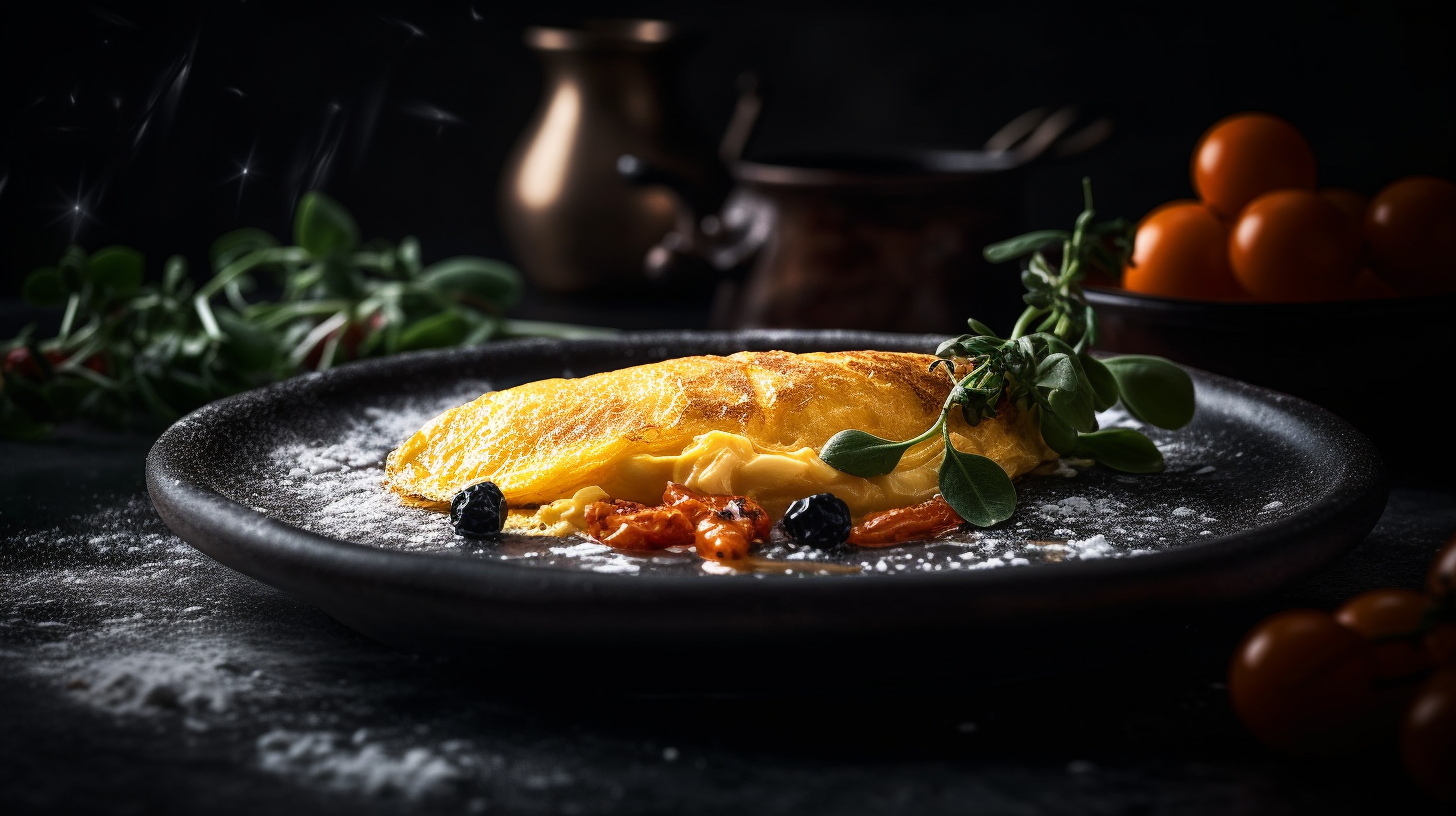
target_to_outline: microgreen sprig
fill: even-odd
[[[857,429],[837,432],[820,451],[820,458],[840,471],[867,478],[891,473],[909,448],[941,435],[945,450],[938,477],[941,495],[965,521],[982,528],[1010,518],[1016,507],[1016,490],[1006,472],[990,458],[959,451],[953,444],[948,418],[954,409],[970,427],[1009,408],[1035,412],[1043,439],[1057,454],[1094,459],[1115,469],[1139,474],[1163,470],[1163,456],[1148,437],[1130,428],[1099,429],[1097,414],[1121,403],[1132,416],[1154,426],[1175,430],[1191,420],[1194,410],[1193,385],[1187,373],[1167,360],[1141,354],[1098,359],[1089,354],[1097,338],[1097,318],[1080,285],[1092,270],[1120,271],[1132,251],[1132,226],[1123,219],[1095,223],[1090,180],[1083,179],[1084,207],[1071,232],[1043,229],[986,247],[983,255],[993,263],[1028,257],[1022,275],[1026,308],[1004,339],[977,319],[968,320],[968,332],[940,343],[930,370],[944,370],[952,384],[936,422],[922,434],[904,441],[887,440]],[[1042,251],[1049,247],[1060,247],[1060,262],[1055,267]]]
[[[33,325],[11,340],[0,343],[0,438],[43,438],[52,423],[79,417],[111,425],[123,425],[137,407],[155,419],[170,421],[211,400],[307,371],[322,371],[351,360],[415,350],[471,344],[504,337],[602,335],[609,330],[507,319],[504,312],[518,301],[522,288],[519,272],[502,261],[461,255],[424,265],[419,241],[408,236],[397,244],[362,240],[354,217],[338,202],[318,191],[301,198],[293,223],[293,245],[285,246],[262,229],[240,229],[221,236],[210,246],[211,277],[197,286],[190,278],[185,258],[174,254],[164,263],[160,282],[146,283],[144,258],[137,250],[117,245],[88,254],[77,246],[67,248],[56,266],[33,270],[24,281],[23,294],[30,305],[65,309],[57,335],[40,340]]]

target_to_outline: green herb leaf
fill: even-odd
[[[457,311],[445,311],[430,317],[425,318],[403,329],[398,339],[398,351],[407,351],[446,347],[459,344],[467,335],[471,327],[466,318]]]
[[[1054,412],[1038,406],[1040,431],[1043,439],[1047,445],[1059,454],[1064,456],[1071,455],[1076,449],[1078,436],[1077,432]]]
[[[87,255],[81,247],[74,245],[69,245],[63,253],[58,264],[58,268],[64,285],[69,293],[79,293],[89,278],[89,271],[87,267]]]
[[[1104,363],[1116,379],[1123,405],[1137,418],[1160,428],[1179,429],[1192,420],[1195,408],[1194,386],[1189,375],[1174,363],[1159,357],[1143,355],[1125,355],[1106,359]]]
[[[60,307],[68,301],[69,292],[62,279],[60,271],[55,267],[43,267],[34,270],[27,275],[23,284],[22,294],[26,302],[35,307]]]
[[[1047,393],[1046,399],[1053,411],[1073,428],[1083,433],[1093,432],[1098,428],[1090,390],[1080,388],[1074,391],[1054,390]]]
[[[1036,309],[1047,309],[1052,305],[1054,300],[1053,295],[1048,292],[1042,291],[1032,291],[1022,296],[1022,300],[1029,306]]]
[[[1164,468],[1164,460],[1161,453],[1150,439],[1137,431],[1125,428],[1113,428],[1079,435],[1074,454],[1095,460],[1102,464],[1117,470],[1133,473],[1148,473],[1161,472]]]
[[[1115,358],[1124,362],[1107,364],[1087,354],[1098,338],[1096,313],[1086,299],[1080,284],[1090,270],[1100,268],[1118,275],[1132,249],[1132,224],[1122,219],[1096,224],[1090,180],[1083,178],[1083,208],[1073,231],[1041,230],[987,247],[984,256],[993,263],[1031,255],[1021,275],[1027,306],[1004,342],[979,321],[967,320],[971,333],[941,342],[930,370],[943,366],[954,384],[937,423],[916,439],[898,444],[857,430],[838,433],[821,456],[835,468],[858,475],[877,475],[894,469],[906,447],[939,431],[946,437],[946,453],[939,472],[942,494],[967,521],[985,526],[1010,517],[1016,505],[1015,490],[1005,472],[991,460],[954,450],[945,427],[947,412],[957,406],[968,424],[996,414],[996,406],[1003,398],[1027,410],[1035,410],[1044,442],[1061,455],[1087,454],[1110,466],[1135,473],[1163,469],[1162,456],[1148,438],[1130,429],[1098,430],[1097,413],[1123,401],[1131,412],[1152,424],[1176,428],[1190,420],[1193,408],[1192,382],[1182,370],[1159,358]],[[1057,245],[1060,268],[1054,268],[1041,249]],[[954,375],[960,362],[971,362],[976,368],[958,380]]]
[[[1073,358],[1064,353],[1055,353],[1047,356],[1038,363],[1035,382],[1037,386],[1053,390],[1074,391],[1079,387],[1079,378],[1073,362]]]
[[[99,289],[114,297],[120,298],[129,297],[137,291],[144,277],[144,259],[140,252],[129,247],[121,246],[110,246],[97,251],[90,256],[87,262],[92,283]]]
[[[187,261],[182,255],[172,255],[165,261],[163,273],[163,291],[170,294],[177,292],[187,277]]]
[[[1082,351],[1078,357],[1085,375],[1093,390],[1093,402],[1095,411],[1105,411],[1117,404],[1120,394],[1116,378],[1108,368],[1099,360]]]
[[[414,236],[406,236],[398,245],[395,256],[397,268],[404,273],[403,277],[410,278],[417,277],[422,268],[422,257],[420,243]]]
[[[353,251],[359,244],[359,230],[353,217],[341,204],[320,191],[310,191],[303,196],[297,208],[294,226],[294,241],[316,258],[324,258],[330,255]]]
[[[470,305],[489,310],[503,310],[517,303],[523,290],[520,274],[511,266],[498,261],[472,256],[458,256],[427,266],[420,275],[421,282],[452,294]]]
[[[990,263],[999,263],[1021,257],[1049,245],[1056,245],[1068,239],[1071,234],[1062,230],[1042,230],[1028,233],[987,246],[982,253]]]
[[[1039,333],[1020,338],[1018,345],[1029,359],[1038,360],[1033,382],[1039,388],[1045,389],[1045,401],[1065,422],[1078,431],[1089,432],[1096,430],[1093,388],[1082,369],[1077,357],[1068,346],[1053,335]]]
[[[987,457],[958,451],[947,440],[944,460],[939,470],[939,487],[943,498],[966,522],[979,527],[987,527],[1010,518],[1015,510],[1017,497],[1014,485],[1001,466]]]
[[[363,275],[358,268],[343,255],[333,255],[322,261],[322,285],[327,294],[332,297],[352,300],[362,296],[364,287]]]
[[[974,334],[995,339],[1001,339],[989,326],[974,318],[970,318],[967,322],[969,328]]]
[[[242,317],[227,309],[215,309],[213,315],[225,339],[219,350],[224,359],[242,372],[264,372],[269,370],[277,359],[278,348],[274,338],[271,334],[245,321]]]
[[[210,247],[209,256],[214,270],[218,271],[256,250],[278,246],[278,241],[271,234],[256,228],[242,228],[227,233],[216,239]]]
[[[821,460],[840,471],[853,475],[867,478],[890,473],[897,466],[905,451],[919,440],[899,442],[884,439],[860,430],[845,430],[836,434],[828,440],[819,453]]]

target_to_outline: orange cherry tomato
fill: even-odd
[[[1388,282],[1374,273],[1370,267],[1362,267],[1353,281],[1349,293],[1349,298],[1359,300],[1374,300],[1400,297],[1400,293]]]
[[[1428,570],[1426,582],[1426,591],[1433,596],[1449,604],[1456,603],[1456,534],[1452,534],[1434,557]]]
[[[1389,639],[1374,644],[1377,677],[1385,681],[1408,678],[1429,668],[1430,661],[1418,632],[1424,617],[1433,604],[1433,599],[1427,594],[1408,589],[1391,588],[1367,591],[1349,600],[1335,612],[1335,620],[1370,640]],[[1408,635],[1407,639],[1395,639]]]
[[[1407,771],[1413,780],[1430,795],[1443,801],[1456,803],[1456,667],[1445,667],[1436,672],[1422,685],[1409,705],[1401,731],[1401,754]]]
[[[1231,116],[1217,122],[1201,136],[1193,154],[1192,177],[1194,187],[1203,202],[1226,218],[1234,217],[1247,205],[1262,194],[1282,188],[1314,190],[1316,182],[1316,162],[1309,144],[1295,127],[1281,118],[1263,113],[1245,113]]]
[[[1345,215],[1333,203],[1310,191],[1286,189],[1262,194],[1243,209],[1230,234],[1228,248],[1229,260],[1237,281],[1256,299],[1280,302],[1323,301],[1345,298],[1350,290],[1359,268],[1358,238],[1348,227]]]
[[[1156,208],[1140,222],[1135,236],[1132,264],[1124,270],[1123,285],[1127,290],[1157,296],[1215,300],[1248,300],[1248,295],[1235,280],[1228,261],[1228,230],[1212,211],[1201,204],[1191,201],[1174,201]]]
[[[1243,641],[1230,666],[1228,688],[1232,705],[1243,723],[1263,742],[1290,753],[1328,753],[1359,746],[1375,735],[1370,721],[1378,704],[1375,693],[1376,661],[1371,643],[1324,611],[1309,609],[1295,609],[1277,613],[1256,626]]]
[[[1424,639],[1424,647],[1427,655],[1432,664],[1437,666],[1456,663],[1456,622],[1443,622],[1437,624]]]
[[[1369,202],[1368,197],[1347,188],[1331,187],[1319,189],[1318,194],[1334,205],[1346,216],[1349,229],[1356,238],[1359,248],[1360,262],[1362,269],[1369,266],[1368,250],[1363,239],[1365,217]],[[1357,285],[1361,276],[1357,275]]]
[[[1397,180],[1380,191],[1369,204],[1365,221],[1365,237],[1378,272],[1404,294],[1423,295],[1456,291],[1456,184],[1444,179],[1426,176],[1413,176]]]
[[[1352,231],[1358,235],[1363,233],[1366,210],[1369,202],[1368,198],[1354,191],[1344,188],[1333,187],[1319,189],[1318,194],[1336,206],[1347,218]]]

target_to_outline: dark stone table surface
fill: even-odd
[[[67,427],[44,444],[0,444],[0,812],[167,813],[660,813],[1333,814],[1445,812],[1407,782],[1391,745],[1357,756],[1294,760],[1268,751],[1241,729],[1223,687],[1228,659],[1243,633],[1266,614],[1292,605],[1331,608],[1365,588],[1419,585],[1430,557],[1456,529],[1456,484],[1448,477],[1395,479],[1385,515],[1364,542],[1338,562],[1292,587],[1194,620],[1178,636],[1095,663],[1070,663],[1053,675],[983,686],[866,688],[850,675],[830,687],[798,688],[779,683],[767,667],[760,693],[746,697],[693,695],[703,678],[669,676],[638,696],[596,690],[592,675],[611,666],[585,666],[573,691],[544,693],[510,683],[511,665],[459,665],[427,655],[397,653],[357,635],[306,603],[219,565],[171,535],[152,510],[143,485],[143,462],[152,437]]]

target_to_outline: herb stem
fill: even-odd
[[[342,310],[347,310],[350,306],[349,301],[339,300],[289,303],[283,305],[257,320],[258,325],[264,328],[273,329],[281,326],[299,317],[338,313]]]
[[[301,263],[310,260],[308,251],[300,247],[269,247],[252,251],[229,264],[197,291],[197,296],[208,299],[216,295],[230,282],[258,266],[267,263]]]
[[[952,403],[947,401],[941,412],[939,417],[936,422],[920,435],[910,440],[900,443],[904,445],[906,449],[929,439],[946,427],[946,420],[949,408]]]
[[[215,342],[221,342],[224,338],[206,297],[199,293],[194,298],[194,307],[204,330],[208,337]]]
[[[81,298],[80,293],[72,293],[68,300],[66,310],[58,334],[58,339],[61,344],[65,343],[71,333],[75,319],[79,309]]]
[[[1013,329],[1008,339],[1013,340],[1018,339],[1024,335],[1030,327],[1033,320],[1048,313],[1051,309],[1034,307],[1028,307],[1021,315]]]

